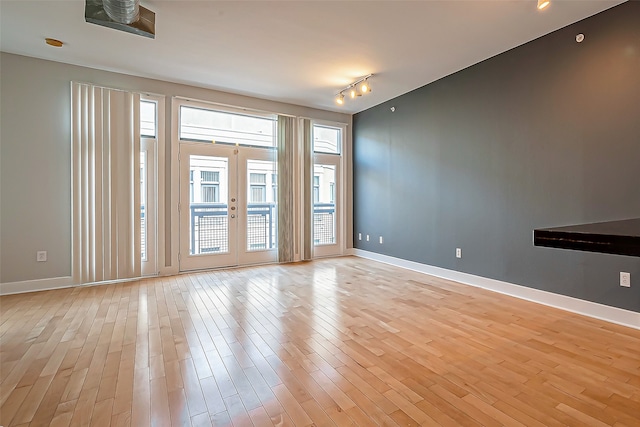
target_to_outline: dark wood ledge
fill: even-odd
[[[640,218],[624,220],[595,223],[550,228],[534,229],[534,245],[547,247],[605,253],[640,257]]]

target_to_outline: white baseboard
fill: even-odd
[[[564,310],[640,330],[640,313],[553,293],[506,282],[424,264],[353,248],[350,252],[353,255],[385,263],[426,274],[489,290]]]
[[[71,276],[67,276],[65,277],[61,277],[14,282],[0,283],[0,295],[4,295],[24,293],[30,292],[47,290],[71,287],[74,286],[73,281]]]

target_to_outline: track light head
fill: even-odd
[[[365,79],[361,84],[360,89],[362,93],[366,93],[370,92],[370,87],[368,83],[368,80]]]
[[[349,95],[350,93],[350,98],[353,99],[358,95],[356,90],[355,86],[353,86],[350,88]]]
[[[541,10],[545,8],[550,5],[550,0],[538,0],[537,7],[538,10]]]
[[[341,91],[341,93],[337,95],[336,99],[336,103],[339,105],[343,105],[344,103],[344,95]]]

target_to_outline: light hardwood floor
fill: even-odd
[[[157,426],[167,425],[302,426],[382,425],[471,426],[640,426],[640,331],[627,328],[367,260],[349,257],[282,266],[278,265],[196,273],[123,284],[68,289],[1,297],[0,425]]]

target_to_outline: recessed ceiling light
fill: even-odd
[[[45,40],[46,44],[50,45],[51,46],[58,47],[58,48],[63,46],[63,42],[59,40],[51,38],[46,38]]]

